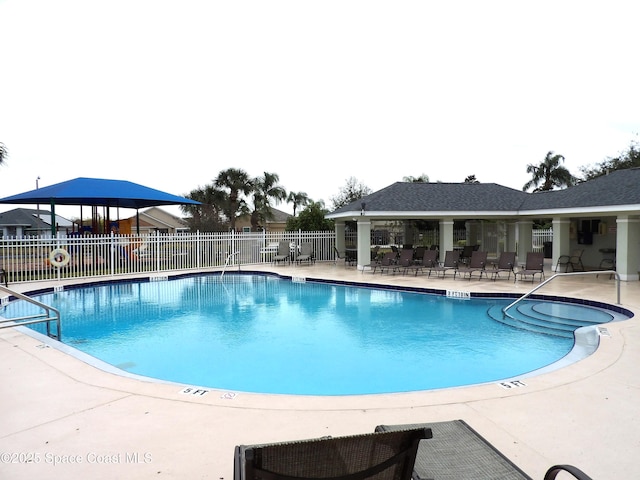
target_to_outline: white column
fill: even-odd
[[[517,259],[518,263],[524,263],[526,260],[526,256],[528,252],[532,251],[532,237],[533,221],[517,221]]]
[[[616,268],[621,280],[628,281],[639,281],[639,276],[638,271],[640,267],[640,219],[627,216],[618,216],[617,221],[616,260]]]
[[[444,261],[446,251],[453,250],[453,231],[454,223],[453,219],[441,219],[440,222],[439,234],[440,236],[439,242],[440,260]]]
[[[360,218],[357,222],[357,251],[358,249],[357,258],[357,270],[364,270],[365,268],[370,268],[371,260],[370,262],[371,252],[371,220],[364,218]]]
[[[345,251],[345,233],[346,225],[344,221],[335,221],[336,245],[338,251],[342,256]]]
[[[562,255],[567,255],[571,254],[570,249],[570,230],[571,220],[567,218],[553,218],[552,222],[553,232],[552,266],[552,268],[555,268],[558,258]]]

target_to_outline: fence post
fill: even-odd
[[[160,252],[161,254],[160,245],[160,239],[159,232],[160,231],[156,230],[155,235],[155,240],[154,238],[155,243],[156,255],[156,272],[160,272]]]
[[[110,247],[110,275],[114,276],[115,272],[115,238],[113,230],[112,232],[111,230],[109,239]]]

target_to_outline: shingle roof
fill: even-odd
[[[4,212],[0,213],[0,226],[22,226],[44,230],[50,228],[51,212],[46,209],[39,209],[17,208]],[[62,226],[71,226],[72,222],[63,217],[56,215],[57,223]]]
[[[590,181],[584,182],[563,190],[542,192],[529,195],[523,206],[525,210],[553,209],[566,208],[580,208],[601,206],[640,205],[640,167],[622,170],[618,170]]]
[[[414,183],[398,182],[338,209],[331,213],[330,217],[338,217],[346,213],[360,212],[362,203],[365,203],[367,212],[489,212],[503,213],[514,212],[524,214],[528,211],[548,210],[567,208],[604,207],[622,205],[640,205],[640,167],[618,171],[562,190],[534,193],[529,193],[509,188],[493,183]]]
[[[415,211],[517,211],[527,197],[526,193],[493,183],[489,184],[455,183],[425,183],[419,182],[413,183],[397,182],[357,201],[336,210],[334,214],[356,211],[360,211],[362,202],[365,202],[367,211],[384,212]]]

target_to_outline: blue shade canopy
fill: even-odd
[[[127,181],[103,179],[86,178],[82,177],[60,183],[0,199],[0,203],[19,204],[41,204],[103,206],[139,209],[153,206],[186,204],[199,205],[200,202],[167,193]]]

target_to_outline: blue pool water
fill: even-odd
[[[507,305],[512,300],[499,298],[463,300],[422,293],[311,282],[298,283],[268,275],[230,275],[221,276],[194,276],[162,282],[118,283],[71,289],[36,297],[61,310],[63,342],[130,373],[191,385],[237,391],[313,395],[344,395],[415,391],[490,382],[522,375],[558,361],[572,349],[574,339],[536,333],[504,325],[489,317],[486,312]],[[25,314],[11,310],[30,308],[21,301],[5,307],[5,317]],[[563,312],[556,306],[542,306],[537,310]],[[598,321],[610,321],[604,313]]]

